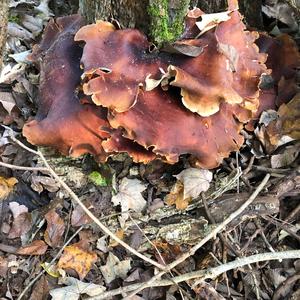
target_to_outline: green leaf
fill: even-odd
[[[88,177],[95,185],[104,187],[107,186],[108,186],[108,182],[106,178],[102,176],[99,172],[95,171],[91,172],[93,173],[90,173]]]

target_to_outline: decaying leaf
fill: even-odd
[[[56,209],[51,209],[45,216],[46,221],[47,219],[47,227],[45,232],[44,235],[45,242],[50,246],[56,248],[54,247],[58,247],[61,244],[63,235],[65,228],[65,226],[64,221],[55,210]]]
[[[120,184],[118,193],[112,197],[112,201],[114,205],[121,205],[121,209],[123,213],[121,217],[121,223],[125,221],[128,217],[128,214],[125,213],[131,210],[136,212],[140,212],[144,209],[146,205],[146,201],[143,197],[141,193],[146,189],[146,185],[141,182],[141,181],[137,179],[133,179],[123,178]]]
[[[190,197],[186,198],[184,198],[184,187],[182,183],[183,182],[177,181],[173,186],[169,194],[165,197],[165,201],[167,205],[171,206],[175,204],[177,210],[182,210],[186,209],[191,199]]]
[[[15,99],[14,98],[11,93],[7,92],[0,92],[0,102],[6,111],[10,114],[12,110],[16,105]]]
[[[74,226],[80,226],[88,224],[92,222],[92,221],[90,218],[84,211],[80,205],[77,205],[74,209],[71,216],[71,225]],[[84,203],[89,209],[89,210],[93,211],[93,207],[91,206],[89,202],[85,201]]]
[[[104,292],[106,288],[100,285],[95,284],[91,283],[86,283],[78,280],[78,279],[71,277],[60,278],[59,283],[62,284],[66,285],[65,287],[57,288],[50,291],[50,295],[51,295],[53,300],[66,300],[64,299],[72,300],[76,300],[80,299],[81,295],[85,294],[91,297],[95,297],[100,294]]]
[[[260,135],[269,142],[273,150],[275,149],[286,141],[296,140],[300,140],[300,94],[298,93],[291,101],[286,104],[285,103],[280,106],[277,115],[277,119],[270,122],[266,128]]]
[[[280,168],[289,166],[292,162],[293,163],[299,154],[300,150],[299,148],[299,144],[297,144],[293,146],[286,146],[285,150],[284,148],[282,152],[282,153],[272,155],[271,158],[271,167],[274,168]]]
[[[21,255],[44,255],[47,250],[48,246],[44,241],[40,240],[36,240],[34,241],[28,245],[24,246],[19,249],[18,249],[17,253]]]
[[[42,300],[47,299],[49,292],[49,284],[46,276],[44,275],[42,275],[40,279],[37,281],[32,290],[30,297],[31,300]]]
[[[182,172],[174,176],[178,179],[172,188],[170,192],[166,197],[165,200],[168,205],[176,204],[176,209],[182,210],[186,209],[188,205],[191,200],[197,198],[201,192],[208,190],[210,183],[212,179],[212,172],[202,169],[193,168],[189,168],[182,171]]]
[[[63,254],[59,260],[57,266],[58,268],[67,269],[69,268],[75,270],[79,276],[80,280],[84,279],[84,278],[90,270],[92,266],[97,260],[97,254],[93,252],[88,250],[82,242],[78,242],[69,246],[67,246],[64,250]]]
[[[183,183],[184,189],[184,198],[188,198],[190,197],[193,199],[197,198],[200,194],[202,192],[203,192],[207,191],[210,185],[213,175],[213,173],[207,170],[201,169],[191,168],[189,168],[182,171],[182,172],[177,175],[174,176]]]
[[[2,200],[6,198],[10,193],[13,189],[14,185],[18,182],[16,178],[13,177],[9,178],[5,178],[0,176],[0,200]],[[11,210],[14,214],[14,204],[12,204]]]
[[[13,239],[19,237],[20,237],[27,232],[28,232],[31,227],[31,216],[29,212],[28,214],[28,209],[27,207],[16,202],[10,202],[9,205],[11,211],[13,215],[13,222],[8,234],[8,238]]]
[[[115,255],[110,252],[107,258],[107,260],[106,265],[100,267],[100,269],[104,278],[106,283],[108,284],[116,278],[120,278],[124,279],[127,275],[128,272],[131,268],[131,259],[120,261]]]

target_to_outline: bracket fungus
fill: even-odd
[[[238,9],[236,0],[228,0],[228,12],[217,22],[198,9],[191,11],[186,18],[186,27],[181,39],[159,50],[151,48],[151,44],[143,33],[135,29],[117,29],[110,22],[100,21],[95,24],[82,26],[82,20],[78,15],[60,18],[49,23],[44,34],[41,44],[34,49],[33,58],[36,62],[41,59],[40,104],[36,118],[25,125],[23,133],[31,143],[38,145],[48,145],[56,148],[65,154],[78,155],[89,152],[102,161],[114,153],[126,152],[137,162],[147,163],[155,159],[160,159],[170,163],[176,163],[182,154],[192,154],[200,168],[214,168],[233,151],[241,147],[244,140],[240,132],[248,122],[256,118],[263,109],[273,108],[280,92],[280,86],[295,81],[295,68],[299,67],[299,55],[296,46],[289,37],[272,38],[254,31],[247,31]],[[205,14],[205,28],[201,33],[197,23]],[[268,77],[272,78],[272,86],[264,87],[264,83]],[[289,58],[280,58],[280,64],[276,62],[282,53],[289,53]],[[281,103],[296,92],[290,91],[290,96],[282,95]]]

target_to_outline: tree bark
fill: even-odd
[[[8,0],[0,0],[0,72],[2,68],[2,61],[5,47],[6,41],[7,28],[8,16]]]
[[[208,13],[218,12],[226,9],[227,5],[227,0],[211,0],[209,1],[203,0],[119,0],[79,0],[79,8],[82,15],[86,18],[88,23],[91,23],[98,19],[107,20],[117,20],[123,28],[137,28],[141,30],[151,37],[151,39],[161,45],[162,42],[175,40],[180,34],[183,28],[183,19],[188,9],[196,6]],[[261,8],[262,0],[239,0],[241,12],[245,17],[246,22],[249,26],[262,28]]]

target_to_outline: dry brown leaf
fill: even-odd
[[[49,292],[49,286],[47,278],[44,274],[36,283],[34,286],[30,297],[29,300],[42,300],[47,299]]]
[[[0,199],[2,199],[6,198],[13,189],[14,185],[19,181],[17,179],[13,177],[9,178],[5,178],[0,176]]]
[[[127,275],[128,272],[131,268],[131,260],[129,259],[121,261],[115,255],[110,252],[107,258],[107,260],[106,265],[100,267],[100,269],[104,278],[106,283],[108,284],[116,278],[120,278],[124,279]]]
[[[286,167],[295,161],[296,158],[298,157],[300,149],[299,148],[299,143],[298,145],[286,146],[281,153],[277,154],[271,156],[271,167],[274,168],[279,168]]]
[[[27,207],[16,202],[9,202],[9,207],[13,215],[13,222],[8,234],[8,238],[12,239],[20,237],[27,232],[31,227],[31,215],[32,214],[28,213],[28,209]]]
[[[4,278],[4,276],[5,278],[8,270],[8,259],[2,256],[0,256],[0,277]]]
[[[76,227],[88,224],[92,222],[92,221],[88,215],[84,212],[80,205],[77,205],[74,209],[71,216],[71,225]],[[88,203],[85,202],[85,204],[91,211],[93,207]]]
[[[177,181],[172,188],[169,194],[166,196],[165,201],[167,205],[171,206],[175,204],[176,205],[176,209],[181,210],[182,210],[186,209],[188,205],[191,198],[184,198],[183,194],[184,188],[183,184],[179,181]]]
[[[123,229],[118,229],[115,233],[116,236],[122,240],[124,239],[125,234]],[[110,242],[109,246],[111,247],[115,247],[119,245],[119,243],[112,239]]]
[[[65,226],[63,219],[56,213],[55,209],[51,209],[45,216],[46,221],[47,219],[47,227],[44,236],[45,241],[48,245],[52,247],[56,247],[60,245],[62,238],[64,232]]]
[[[60,259],[58,263],[58,268],[67,269],[69,268],[75,270],[79,276],[80,280],[84,279],[84,278],[90,270],[92,266],[97,260],[97,254],[83,247],[81,242],[68,246],[64,249],[64,252]]]
[[[182,171],[182,172],[175,176],[175,177],[183,183],[184,189],[183,195],[184,199],[189,198],[195,199],[199,196],[201,192],[207,191],[210,185],[210,183],[212,179],[213,173],[207,170],[194,168],[189,168]]]
[[[31,243],[25,246],[18,249],[17,253],[21,255],[44,255],[47,250],[48,246],[44,241],[40,240],[36,240]]]

